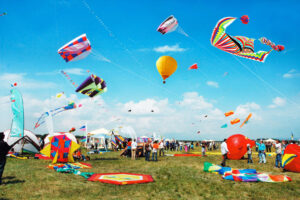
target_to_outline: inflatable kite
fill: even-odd
[[[282,160],[282,167],[286,170],[294,172],[296,172],[300,173],[300,146],[296,144],[289,144],[285,149]]]
[[[76,89],[76,92],[81,93],[88,96],[92,98],[93,97],[103,93],[107,91],[106,83],[104,80],[97,76],[92,74]]]
[[[170,76],[176,71],[177,67],[177,63],[175,59],[170,56],[162,56],[157,60],[156,65],[157,69],[159,73],[163,79],[163,83],[165,83],[165,79],[166,79]]]
[[[91,52],[91,47],[90,42],[87,38],[86,34],[82,34],[68,43],[63,46],[59,49],[58,48],[58,52],[60,55],[66,62],[78,60],[82,59],[89,55]]]
[[[241,129],[244,125],[244,124],[248,123],[249,119],[252,117],[252,113],[250,113],[240,126]]]
[[[70,139],[65,135],[59,135],[55,136],[49,137],[50,143],[44,147],[45,148],[41,150],[41,153],[51,158],[53,163],[62,162],[60,163],[74,162],[73,156],[73,152],[80,148],[80,145]]]
[[[72,101],[66,106],[60,107],[53,110],[51,110],[42,114],[39,118],[35,125],[34,129],[39,127],[42,124],[46,122],[46,118],[50,116],[51,115],[52,117],[64,111],[66,111],[74,109],[77,107],[75,103]]]
[[[194,69],[198,69],[197,63],[193,64],[193,65],[189,67],[189,70]]]
[[[100,182],[112,184],[119,185],[136,184],[143,183],[153,182],[153,179],[151,175],[138,174],[126,173],[104,173],[102,174],[94,174],[87,180],[90,181],[98,181]]]
[[[226,118],[227,117],[230,116],[234,114],[234,111],[231,111],[227,112],[224,114]]]
[[[236,124],[240,122],[240,120],[241,119],[237,118],[235,119],[234,119],[230,121],[231,125],[232,125]]]
[[[232,54],[238,56],[242,57],[261,62],[264,62],[267,57],[269,54],[273,49],[277,51],[279,51],[279,49],[284,49],[283,45],[274,45],[271,50],[267,51],[262,51],[254,52],[254,39],[249,38],[244,36],[231,36],[226,33],[226,28],[236,20],[236,18],[232,17],[225,17],[218,22],[213,31],[211,39],[211,44],[217,48],[224,51]],[[241,19],[242,22],[246,24],[249,20],[248,16],[243,16]],[[281,48],[277,47],[281,46]]]
[[[234,160],[238,160],[240,159],[246,154],[247,150],[247,144],[250,144],[251,149],[255,144],[255,141],[249,139],[245,136],[240,134],[236,134],[231,136],[226,140],[226,142],[228,147],[229,153],[227,156],[228,156],[228,159]]]
[[[163,34],[175,31],[178,26],[178,22],[176,18],[172,15],[171,16],[166,19],[166,20],[161,23],[157,30],[159,32]]]

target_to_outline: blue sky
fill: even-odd
[[[74,98],[78,101],[87,101],[86,97],[79,94],[74,97],[74,88],[57,72],[61,69],[82,69],[82,75],[71,75],[78,84],[85,79],[84,71],[89,70],[105,79],[108,85],[108,91],[99,98],[107,105],[107,111],[97,110],[96,114],[102,115],[105,111],[108,117],[120,115],[126,125],[133,127],[138,134],[147,134],[157,132],[168,137],[179,137],[184,134],[186,138],[211,138],[225,137],[238,131],[253,137],[264,136],[288,137],[291,131],[300,138],[299,108],[300,102],[300,69],[297,48],[300,43],[298,36],[300,31],[297,25],[300,18],[298,1],[266,1],[248,2],[234,1],[230,4],[214,1],[100,1],[93,0],[55,1],[24,1],[14,2],[1,0],[1,11],[9,14],[0,18],[1,27],[0,63],[2,86],[0,90],[1,97],[9,95],[8,83],[17,81],[24,96],[38,101],[49,100],[45,107],[60,105],[55,98],[50,100],[56,93],[64,91],[68,98]],[[245,25],[238,20],[227,29],[229,34],[246,36],[257,39],[264,36],[276,43],[285,45],[285,52],[272,52],[264,63],[257,62],[235,57],[210,45],[211,32],[218,20],[227,16],[239,17],[245,14],[251,18],[249,24]],[[57,49],[82,33],[86,33],[98,57],[91,55],[80,61],[65,63],[57,53]],[[252,122],[243,130],[232,128],[225,130],[215,128],[229,121],[220,117],[217,113],[245,108],[240,114],[242,120],[246,112],[257,112]],[[178,61],[178,69],[167,81],[164,86],[154,63],[161,55],[170,55]],[[190,37],[185,36],[176,31],[165,35],[156,32],[158,25],[171,14],[177,18],[180,26]],[[150,116],[142,111],[138,114],[129,115],[124,111],[128,107],[133,107],[149,103],[146,99],[155,101],[151,106],[160,105],[159,112]],[[194,98],[192,102],[200,103],[198,97],[204,98],[203,104],[213,106],[195,108],[188,103],[184,109],[178,102],[190,102],[186,98]],[[46,108],[41,107],[34,110],[25,110],[29,118],[25,125],[30,129],[36,117],[29,113],[42,112]],[[203,122],[197,127],[190,127],[201,115],[212,112],[212,121]],[[91,122],[93,129],[105,125],[95,123],[95,118],[91,115],[77,119]],[[172,118],[162,111],[172,109],[169,114],[182,120],[183,126],[174,128],[177,118]],[[166,46],[174,48],[174,52],[155,52],[154,48]],[[194,72],[186,69],[194,63],[198,63],[200,69]],[[67,123],[57,124],[55,129],[66,129],[72,124]],[[256,41],[255,46],[256,50],[265,50],[269,48]],[[166,120],[164,124],[167,128],[150,128],[162,126],[157,123],[162,120]],[[72,117],[73,113],[60,116],[64,121]],[[10,126],[9,121],[4,120],[1,125],[4,129]],[[99,59],[99,55],[106,57],[111,63]],[[195,135],[197,129],[205,130],[203,134]],[[248,66],[259,78],[247,71]],[[144,124],[147,128],[139,127],[137,123]],[[118,124],[109,124],[108,129]],[[207,83],[212,82],[215,88]],[[227,77],[222,75],[228,71]],[[167,98],[167,103],[161,102]],[[76,119],[72,123],[77,124]],[[219,111],[214,113],[215,108]]]

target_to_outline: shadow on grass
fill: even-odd
[[[1,183],[4,185],[13,184],[24,183],[25,181],[26,180],[21,180],[15,179],[17,180],[12,180],[4,182]]]
[[[15,176],[6,176],[8,177],[3,177],[2,180],[8,179],[9,180],[16,178]]]

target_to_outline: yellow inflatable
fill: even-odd
[[[166,79],[170,76],[176,71],[177,67],[177,63],[175,59],[170,56],[162,56],[157,60],[156,65],[157,69],[164,81],[162,82],[165,83],[165,79]]]

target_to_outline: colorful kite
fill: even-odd
[[[240,134],[236,134],[231,136],[226,140],[226,141],[228,148],[228,149],[230,153],[228,155],[228,159],[234,160],[238,160],[240,159],[246,154],[247,150],[247,144],[250,144],[251,149],[255,144],[255,141],[249,139],[245,136]]]
[[[80,145],[70,139],[65,135],[59,135],[55,136],[49,137],[50,144],[46,145],[41,151],[42,154],[51,158],[52,159],[52,163],[63,162],[61,163],[74,162],[73,156],[73,152],[80,148]]]
[[[159,73],[163,79],[163,83],[165,83],[165,79],[166,79],[170,76],[176,71],[177,67],[177,63],[175,59],[170,56],[162,56],[157,60],[156,65],[157,69]]]
[[[252,117],[252,113],[250,113],[240,126],[241,129],[244,125],[244,124],[248,123],[249,119]]]
[[[126,173],[104,173],[102,174],[94,174],[87,180],[90,181],[98,181],[100,182],[112,184],[119,185],[136,184],[143,183],[153,182],[153,179],[151,175],[138,174]]]
[[[227,112],[224,114],[226,118],[227,117],[230,116],[234,114],[234,111],[231,111]]]
[[[225,124],[220,127],[222,128],[227,128],[228,126],[229,125]]]
[[[63,96],[64,94],[64,92],[61,92],[56,94],[56,98],[59,98]]]
[[[232,125],[236,124],[240,122],[240,120],[241,119],[237,118],[235,119],[234,119],[230,121],[231,125]]]
[[[194,69],[198,69],[197,63],[193,64],[193,65],[189,67],[189,70]]]
[[[286,148],[283,155],[282,162],[282,167],[286,170],[294,172],[296,172],[300,173],[300,146],[296,144],[288,144]]]
[[[66,62],[78,60],[82,59],[89,55],[91,52],[91,47],[90,42],[87,38],[86,34],[82,34],[68,43],[61,47],[58,51],[58,52],[61,56]]]
[[[249,19],[248,15],[244,15],[239,19],[241,20],[243,24],[248,24],[249,20]]]
[[[46,118],[50,116],[52,117],[64,111],[72,110],[73,109],[77,108],[76,104],[74,104],[76,103],[72,101],[66,106],[57,108],[53,110],[51,110],[42,114],[36,123],[34,129],[39,127],[42,124],[46,122]]]
[[[10,137],[23,137],[24,135],[24,114],[23,101],[21,93],[15,88],[14,88],[10,90],[11,96],[11,107],[13,115],[12,125],[11,126]]]
[[[226,28],[237,19],[233,17],[225,17],[218,22],[213,31],[211,39],[211,44],[217,48],[234,55],[239,56],[257,61],[262,62],[264,62],[267,57],[269,54],[273,49],[273,48],[267,52],[268,51],[262,51],[254,52],[254,39],[252,39],[242,36],[231,36],[226,33]],[[243,16],[241,20],[242,20],[243,23],[248,23],[248,15],[247,17]]]
[[[97,76],[92,74],[76,89],[76,92],[78,92],[88,96],[92,98],[93,97],[103,93],[107,91],[106,83],[104,80]]]
[[[157,30],[159,32],[163,34],[175,31],[178,26],[178,22],[176,18],[172,15],[171,16],[167,18],[164,22],[161,23]]]

